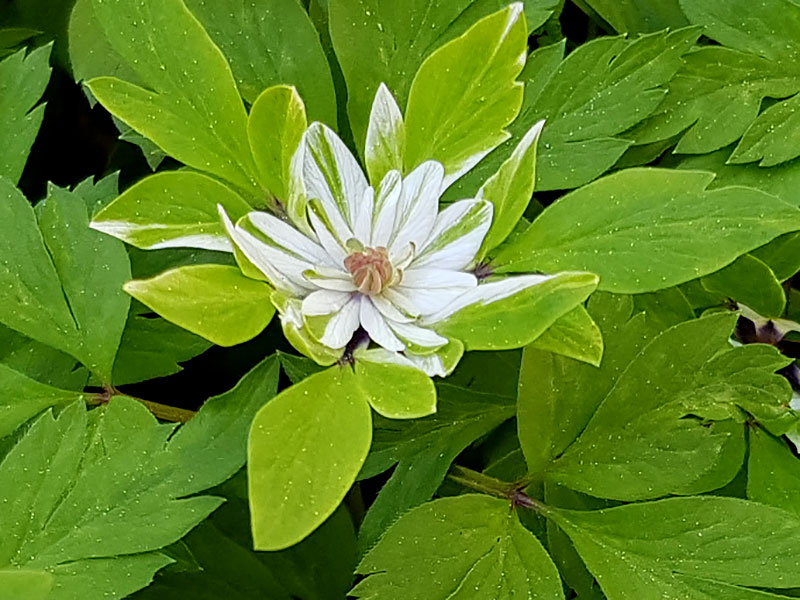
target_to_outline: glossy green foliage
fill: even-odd
[[[0,131],[2,131],[3,144],[0,148],[0,176],[16,184],[22,173],[27,158],[40,127],[44,114],[44,103],[36,106],[49,81],[51,70],[49,66],[50,47],[46,46],[28,53],[23,49],[0,61],[0,88],[2,95],[0,102]]]
[[[554,565],[536,537],[524,528],[502,500],[476,495],[466,495],[433,502],[407,513],[390,528],[378,544],[367,554],[358,567],[358,572],[367,576],[351,593],[357,598],[378,600],[396,598],[398,594],[411,600],[444,600],[450,598],[510,599],[522,596],[530,599],[557,600],[563,597],[560,581]]]
[[[496,258],[503,271],[576,269],[594,272],[601,276],[599,289],[621,293],[641,293],[666,288],[718,270],[742,254],[757,247],[786,232],[800,229],[800,211],[776,197],[749,188],[732,187],[706,191],[714,176],[710,173],[653,169],[628,169],[606,177],[565,196],[542,213],[527,230],[503,248]],[[576,222],[574,214],[583,215]]]
[[[126,292],[161,315],[167,320],[222,346],[232,346],[252,339],[266,327],[275,311],[270,301],[272,288],[265,283],[245,277],[235,266],[207,264],[186,266],[167,271],[151,279],[128,281],[124,287]]]
[[[261,410],[253,422],[249,440],[248,469],[254,547],[263,550],[280,550],[301,541],[330,516],[344,497],[357,475],[369,449],[372,431],[369,396],[380,394],[380,390],[363,391],[354,380],[356,376],[345,368],[334,366],[311,377],[283,392]]]
[[[130,276],[130,267],[124,248],[116,241],[88,228],[87,208],[83,200],[75,194],[55,187],[50,188],[48,198],[39,206],[37,215],[22,194],[6,180],[0,179],[1,211],[0,227],[1,233],[0,252],[8,262],[0,273],[0,322],[36,340],[74,356],[105,382],[110,382],[113,363],[125,323],[129,302],[121,287]]]
[[[0,600],[184,599],[277,600],[448,600],[775,600],[795,597],[799,588],[800,397],[795,359],[800,332],[800,162],[797,0],[523,0],[68,0],[7,0],[0,20]]]

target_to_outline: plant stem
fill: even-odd
[[[527,482],[506,482],[459,465],[453,465],[447,475],[449,479],[465,487],[491,495],[509,501],[515,506],[522,506],[539,512],[545,509],[544,505],[527,495],[523,490],[527,486]]]
[[[194,417],[197,412],[189,410],[162,404],[136,397],[120,392],[113,388],[106,388],[104,392],[96,394],[88,394],[86,400],[88,405],[100,405],[108,403],[115,396],[125,396],[139,402],[145,406],[153,415],[162,420],[171,422],[186,423]]]

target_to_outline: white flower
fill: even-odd
[[[445,174],[442,164],[431,160],[420,165],[403,178],[397,169],[388,170],[375,189],[370,186],[358,162],[335,133],[323,124],[313,123],[305,133],[292,162],[293,179],[289,210],[291,223],[266,212],[251,212],[235,225],[219,207],[227,231],[234,244],[279,292],[276,301],[284,328],[292,331],[291,341],[302,337],[306,345],[318,344],[340,357],[360,327],[382,351],[372,353],[376,360],[413,365],[432,375],[445,375],[456,365],[446,366],[440,355],[450,340],[436,332],[436,325],[470,304],[499,300],[545,280],[549,276],[527,275],[482,284],[470,270],[492,221],[493,204],[481,199],[463,199],[438,210]]]

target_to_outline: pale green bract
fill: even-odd
[[[259,269],[276,291],[273,297],[288,337],[298,348],[324,364],[330,364],[344,352],[359,351],[368,338],[384,351],[361,354],[367,360],[413,366],[430,375],[446,376],[455,366],[462,350],[440,332],[452,318],[470,306],[501,301],[560,276],[556,275],[523,275],[481,282],[476,274],[476,256],[492,224],[494,204],[482,198],[458,200],[439,212],[439,199],[446,186],[445,168],[438,161],[425,161],[405,176],[396,168],[401,161],[391,158],[403,151],[392,139],[403,130],[401,113],[386,86],[380,86],[373,108],[366,151],[366,165],[387,165],[369,170],[382,173],[382,180],[372,188],[357,161],[334,131],[319,122],[308,127],[292,160],[287,211],[292,224],[266,212],[252,211],[234,224],[222,205],[219,211],[232,242],[250,263]],[[590,275],[589,290],[551,317],[553,321],[583,300],[596,284]],[[542,123],[536,125],[528,147],[540,132]]]

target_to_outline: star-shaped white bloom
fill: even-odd
[[[436,325],[470,304],[499,300],[550,278],[542,275],[525,275],[482,284],[471,270],[492,221],[493,204],[483,199],[463,199],[438,210],[445,177],[444,167],[436,161],[425,161],[403,178],[398,170],[389,170],[375,189],[370,186],[358,162],[335,133],[323,124],[313,123],[305,133],[292,162],[294,203],[305,207],[291,222],[265,212],[251,212],[234,225],[220,207],[226,230],[235,245],[285,299],[277,303],[283,325],[333,351],[342,352],[361,327],[373,342],[385,350],[381,360],[413,365],[432,375],[445,375],[447,370],[436,354],[450,341],[436,331]]]

